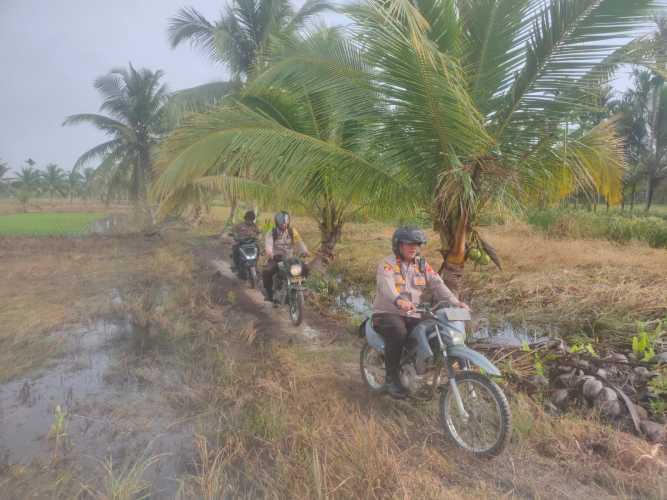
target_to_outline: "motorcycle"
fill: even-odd
[[[400,377],[402,383],[412,397],[424,392],[431,399],[440,390],[439,406],[441,422],[448,440],[479,457],[495,457],[503,451],[509,441],[511,433],[511,411],[506,397],[502,390],[490,377],[498,377],[502,374],[486,357],[465,345],[465,322],[471,319],[469,310],[444,307],[445,303],[438,303],[432,308],[426,305],[420,305],[412,312],[422,319],[409,335],[402,355]],[[385,380],[384,339],[373,329],[370,317],[360,326],[360,334],[366,339],[361,351],[360,364],[362,378],[371,391],[377,393],[383,392]],[[479,367],[479,371],[472,371],[472,365]]]
[[[240,279],[247,280],[251,288],[256,288],[258,282],[257,263],[260,253],[260,249],[258,244],[256,238],[245,238],[237,242],[238,249],[237,252],[237,258],[235,264],[237,274]]]
[[[290,318],[292,322],[295,326],[299,326],[303,320],[304,298],[304,292],[305,288],[303,284],[305,277],[303,274],[304,268],[303,262],[297,258],[291,258],[286,260],[281,260],[278,264],[278,271],[273,278],[273,288],[274,292],[273,296],[274,304],[279,305],[288,305]]]

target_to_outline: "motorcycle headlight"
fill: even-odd
[[[300,264],[292,264],[290,267],[290,274],[293,276],[300,276],[302,272],[302,265]]]

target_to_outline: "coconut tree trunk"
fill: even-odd
[[[225,224],[230,226],[234,224],[236,217],[236,213],[238,206],[238,200],[236,196],[232,196],[231,200],[231,204],[230,213],[228,218]]]
[[[318,224],[320,232],[320,243],[317,255],[311,263],[311,267],[323,269],[329,265],[335,258],[334,250],[341,238],[344,221],[343,217],[344,209],[339,207],[333,202],[328,202],[318,209]]]
[[[466,244],[468,233],[467,215],[464,214],[459,217],[458,221],[453,221],[441,220],[436,222],[435,228],[439,235],[441,244],[441,252],[444,258],[440,273],[445,283],[452,292],[458,295],[461,288],[464,271]]]

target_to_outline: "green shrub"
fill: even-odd
[[[627,243],[631,241],[642,241],[654,248],[667,248],[667,222],[659,217],[614,213],[610,214],[558,209],[532,211],[527,218],[528,223],[538,228],[551,237],[560,238],[582,238],[605,239],[621,244]]]

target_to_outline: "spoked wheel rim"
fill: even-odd
[[[380,391],[384,388],[386,377],[385,363],[383,354],[371,346],[367,344],[362,352],[362,358],[361,362],[362,374],[366,382],[370,388],[376,391]]]
[[[485,454],[494,448],[503,438],[503,416],[501,408],[496,396],[489,386],[474,378],[457,379],[457,384],[465,410],[468,414],[467,420],[461,416],[452,390],[448,390],[443,403],[443,420],[451,436],[460,447],[477,454]]]
[[[303,296],[298,292],[293,292],[290,297],[289,304],[289,312],[290,318],[293,323],[298,326],[301,322],[303,313]]]

